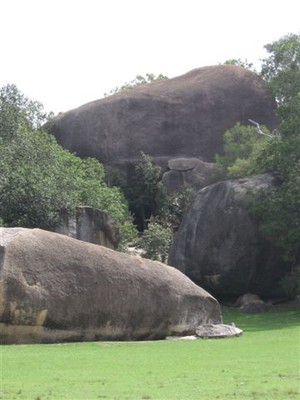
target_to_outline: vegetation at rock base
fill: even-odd
[[[8,226],[38,227],[51,230],[60,220],[61,211],[67,211],[72,214],[77,206],[84,205],[95,207],[108,212],[119,224],[123,239],[129,240],[136,232],[130,219],[127,202],[121,191],[115,187],[109,188],[104,181],[104,168],[97,160],[90,158],[83,160],[58,145],[54,137],[42,130],[41,126],[45,119],[41,104],[28,100],[14,85],[8,85],[1,88],[0,95],[0,214],[3,225]]]
[[[142,257],[163,262],[164,264],[167,260],[172,240],[173,233],[170,224],[167,223],[163,224],[161,220],[157,217],[156,219],[152,217],[149,221],[147,229],[143,233],[140,237],[137,242],[137,246],[143,250]]]
[[[299,310],[276,309],[266,313],[254,315],[246,315],[236,309],[225,308],[223,312],[225,324],[233,322],[245,332],[241,337],[229,339],[212,339],[189,341],[123,342],[107,342],[39,345],[1,346],[2,367],[1,396],[4,399],[99,399],[105,399],[202,400],[232,399],[243,400],[254,400],[269,399],[276,400],[299,399]]]
[[[135,167],[134,174],[131,181],[124,189],[125,194],[129,202],[130,209],[136,219],[136,221],[139,231],[143,232],[147,227],[147,221],[153,216],[157,216],[162,205],[165,200],[166,193],[162,184],[160,181],[162,173],[161,167],[156,164],[151,156],[141,152],[141,160]]]
[[[196,192],[194,188],[188,186],[184,186],[173,193],[169,194],[167,198],[168,200],[167,204],[161,211],[161,218],[164,224],[169,224],[174,234],[178,229],[180,224],[185,214],[192,202]]]
[[[178,228],[184,214],[191,202],[195,191],[191,188],[185,187],[175,193],[168,195],[161,181],[162,173],[161,167],[155,163],[152,157],[141,152],[141,161],[136,165],[134,174],[131,183],[128,187],[124,187],[124,191],[129,201],[130,210],[136,218],[136,223],[142,235],[133,243],[142,250],[142,257],[166,262],[174,233]]]

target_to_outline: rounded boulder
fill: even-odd
[[[131,256],[100,246],[67,237],[56,233],[35,229],[0,228],[0,333],[1,343],[35,343],[73,341],[162,339],[169,335],[187,333],[204,323],[218,323],[221,319],[219,304],[210,294],[196,285],[179,271],[160,263]]]

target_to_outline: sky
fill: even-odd
[[[1,45],[0,74],[0,86],[7,84],[16,84],[20,91],[33,100],[39,100],[48,112],[64,112],[101,97],[115,87],[132,80],[139,74],[153,73],[157,75],[161,73],[170,78],[181,75],[195,68],[222,63],[229,59],[237,58],[246,59],[259,69],[260,60],[268,56],[263,46],[289,33],[300,34],[300,0],[250,0],[92,0],[0,0],[0,41]]]

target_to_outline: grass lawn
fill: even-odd
[[[235,309],[224,309],[224,323],[233,322],[246,331],[240,338],[187,341],[125,342],[106,342],[53,345],[33,345],[1,346],[1,376],[0,399],[31,399],[35,400],[56,399],[109,399],[124,400],[147,399],[184,400],[193,399],[197,400],[232,399],[243,400],[252,399],[275,400],[299,399],[300,391],[299,363],[300,355],[300,310],[291,310],[279,309],[264,314],[246,315]]]

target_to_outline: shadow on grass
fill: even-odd
[[[265,313],[255,314],[246,314],[239,309],[231,307],[222,307],[222,311],[223,315],[224,323],[231,324],[229,323],[234,322],[236,326],[246,331],[251,332],[270,330],[276,330],[291,327],[289,328],[298,327],[300,333],[300,308],[296,309],[284,308],[275,308]]]

